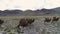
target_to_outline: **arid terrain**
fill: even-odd
[[[60,21],[60,16],[56,16],[54,17],[58,17],[59,19],[58,21],[50,22],[52,21],[44,23],[44,19],[47,18],[51,18],[51,20],[54,16],[4,16],[0,16],[0,19],[3,20],[4,20],[4,22],[0,27],[0,34],[60,34]],[[21,29],[16,28],[16,27],[19,23],[19,20],[22,18],[34,18],[35,19],[34,24],[33,22],[30,26],[29,24],[28,26],[23,28],[22,26]]]

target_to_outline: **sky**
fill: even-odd
[[[32,10],[45,8],[48,9],[59,7],[60,7],[60,0],[0,0],[0,10],[4,10],[9,9],[10,10],[15,9],[19,9],[23,10],[30,9]]]

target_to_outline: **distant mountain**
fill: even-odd
[[[15,15],[19,15],[24,11],[20,10],[7,10],[3,11],[0,11],[0,16],[8,16]]]
[[[18,10],[7,10],[1,11],[0,9],[0,16],[37,16],[50,15],[59,15],[60,13],[60,7],[52,9],[47,9],[43,8],[43,9],[31,10],[24,10],[26,11]]]
[[[58,8],[56,8],[52,9],[58,12],[60,12],[60,7],[56,7]]]

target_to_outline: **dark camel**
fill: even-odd
[[[21,18],[17,27],[19,28],[19,26],[26,27],[24,26],[28,26],[28,25],[33,23],[35,19],[25,18],[27,19],[22,18],[22,20]]]

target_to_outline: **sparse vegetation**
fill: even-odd
[[[6,27],[5,29],[3,28],[2,31],[4,31],[10,34],[15,34],[16,31],[17,33],[23,33],[23,32],[21,32],[21,29],[15,28],[18,25],[19,21],[21,18],[34,18],[36,20],[34,22],[32,25],[34,25],[34,28],[36,28],[37,26],[40,26],[38,27],[39,28],[39,27],[43,29],[42,31],[39,31],[42,34],[46,33],[46,34],[50,34],[51,32],[46,32],[47,30],[45,30],[47,28],[50,31],[56,32],[57,31],[58,32],[58,30],[60,27],[59,25],[60,25],[60,20],[56,22],[52,22],[55,23],[55,24],[52,24],[49,22],[48,26],[47,26],[43,24],[44,23],[44,20],[45,18],[51,18],[52,19],[54,16],[1,16],[0,19],[4,20],[4,24],[1,25],[4,25]],[[57,27],[55,27],[56,26],[55,24],[58,24]],[[59,19],[60,19],[60,17],[59,16],[56,16],[56,17],[59,17]],[[33,28],[33,26],[28,26]],[[14,30],[14,32],[11,31],[11,30]],[[0,29],[3,27],[0,27]],[[56,30],[56,31],[53,31],[53,30]],[[45,28],[44,30],[43,28]],[[57,34],[57,33],[54,33]],[[6,25],[6,24],[8,24]],[[37,24],[35,25],[35,24]],[[7,26],[9,26],[7,27]],[[36,21],[37,21],[37,22]],[[47,22],[48,23],[48,22]],[[56,29],[57,28],[57,29]],[[3,29],[4,29],[4,30]],[[10,32],[10,33],[9,32]]]

